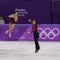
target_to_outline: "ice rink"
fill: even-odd
[[[5,41],[4,43],[4,41],[0,41],[0,60],[60,60],[60,42],[39,42],[39,43],[41,47],[40,51],[37,53],[34,52],[35,48],[34,47],[34,42],[30,41],[21,41],[9,42]]]

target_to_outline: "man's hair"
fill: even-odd
[[[36,20],[32,20],[35,21],[36,24],[38,22]]]

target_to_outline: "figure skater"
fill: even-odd
[[[35,50],[36,48],[35,53],[37,53],[39,51],[40,47],[38,42],[39,34],[37,28],[38,28],[37,25],[36,21],[34,19],[33,21],[29,19],[29,22],[32,23],[32,31],[27,33],[29,33],[29,34],[33,32],[34,36],[35,46]]]
[[[15,13],[8,16],[10,18],[9,29],[4,33],[9,33],[9,38],[11,38],[11,33],[15,25],[15,24],[18,20],[18,12],[15,12]]]

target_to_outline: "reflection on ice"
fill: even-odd
[[[60,42],[39,42],[40,46],[41,46],[41,50],[37,53],[34,53],[34,48],[35,50],[34,46],[34,42],[30,41],[29,42],[27,41],[19,41],[17,42],[0,42],[0,60],[41,60],[39,59],[44,60],[44,59],[49,60],[60,60]]]

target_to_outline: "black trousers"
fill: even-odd
[[[40,47],[38,42],[39,34],[38,32],[34,32],[34,35],[35,47],[37,51]]]

